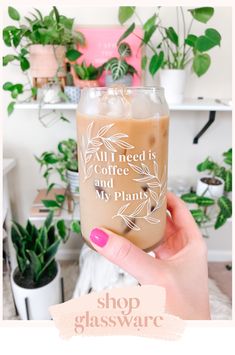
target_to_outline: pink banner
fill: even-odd
[[[70,301],[50,307],[50,312],[57,328],[59,329],[61,337],[67,339],[73,336],[80,335],[100,336],[103,335],[134,335],[171,340],[176,340],[180,338],[185,327],[184,321],[178,317],[165,313],[165,289],[158,286],[146,285],[148,286],[139,286],[120,288],[115,288],[111,290],[107,290],[97,293],[92,293]]]

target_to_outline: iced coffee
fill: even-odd
[[[164,97],[163,90],[155,87],[133,88],[113,87],[115,88],[93,88],[83,89],[77,113],[78,148],[80,188],[80,211],[82,235],[89,244],[89,237],[92,229],[96,227],[104,227],[128,239],[141,248],[148,251],[158,245],[164,234],[166,219],[167,161],[168,163],[168,128],[169,122],[168,109]]]

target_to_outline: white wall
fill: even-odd
[[[52,127],[46,129],[39,123],[36,111],[16,110],[9,119],[6,114],[6,107],[9,97],[4,92],[4,106],[2,112],[4,123],[4,156],[16,158],[17,166],[11,174],[10,179],[10,186],[14,215],[21,223],[27,219],[29,210],[37,188],[45,186],[40,174],[38,166],[33,156],[40,154],[47,149],[54,149],[59,140],[76,136],[75,125],[75,112],[63,112],[71,120],[71,124],[59,122]],[[205,123],[208,117],[208,113],[188,112],[177,113],[171,112],[171,119],[169,153],[169,175],[171,179],[182,176],[192,182],[196,180],[195,165],[209,155],[216,159],[220,157],[221,153],[231,147],[231,113],[218,113],[215,122],[200,140],[198,145],[192,145],[193,138]],[[217,29],[222,35],[222,47],[211,50],[212,64],[207,74],[199,79],[189,71],[186,93],[187,98],[201,96],[215,98],[231,98],[231,68],[232,64],[231,47],[232,10],[228,7],[215,8],[215,15],[208,25]],[[70,7],[60,6],[59,10],[68,16],[75,17],[78,24],[85,25],[89,24],[100,25],[117,24],[117,7],[102,8]],[[209,250],[231,250],[231,224],[216,232],[212,231],[212,237],[209,242]],[[18,72],[18,68],[14,66],[4,68],[4,81],[22,81],[22,75]],[[175,24],[175,8],[166,7],[161,9],[166,24]],[[144,20],[153,13],[153,8],[146,8],[140,7],[139,13]],[[193,29],[196,34],[201,32],[205,25],[195,22]],[[10,23],[5,5],[3,16],[4,26]],[[29,8],[17,6],[21,13],[26,14]],[[43,5],[39,9],[46,13],[49,7]],[[147,75],[146,84],[152,84],[153,80]],[[5,54],[9,52],[5,47],[4,49]]]

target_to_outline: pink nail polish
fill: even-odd
[[[90,240],[95,244],[100,247],[104,247],[106,244],[109,238],[108,234],[104,232],[104,231],[97,228],[94,228],[91,232],[90,236]]]

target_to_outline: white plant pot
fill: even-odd
[[[169,103],[180,103],[183,101],[186,81],[186,70],[176,69],[164,69],[160,70],[160,83],[163,88],[164,88],[166,101]]]
[[[62,302],[61,291],[61,272],[59,264],[57,262],[57,273],[55,277],[51,282],[44,286],[33,289],[24,288],[20,286],[15,283],[14,278],[15,270],[11,274],[11,281],[12,289],[16,306],[21,320],[27,320],[27,316],[25,304],[26,297],[28,300],[29,320],[50,320],[51,316],[49,312],[49,307],[55,304],[58,304]]]
[[[219,185],[210,185],[200,180],[203,178],[209,178],[212,176],[203,176],[198,179],[197,184],[196,194],[199,196],[203,196],[215,199],[217,199],[224,195],[224,182],[222,178],[216,177],[215,178],[219,180],[222,183]]]
[[[67,170],[67,176],[69,183],[70,191],[75,195],[79,193],[78,189],[79,187],[79,174],[80,173],[69,170]]]

